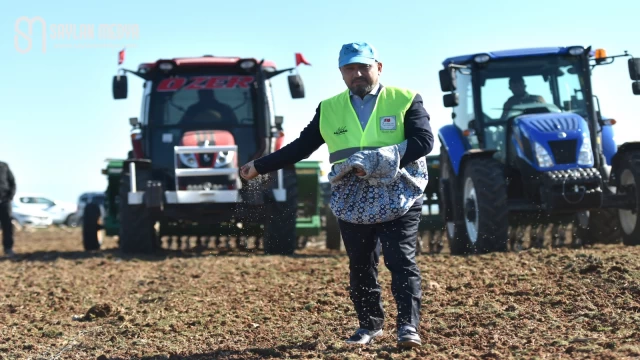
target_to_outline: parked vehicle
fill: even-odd
[[[87,192],[80,195],[78,199],[77,206],[77,211],[73,215],[68,225],[74,227],[78,226],[82,224],[84,211],[87,204],[92,203],[98,204],[100,206],[104,206],[105,196],[105,192]]]
[[[39,209],[35,207],[27,207],[18,205],[15,201],[12,204],[12,219],[16,221],[21,227],[34,227],[43,228],[52,225],[53,221],[52,215],[43,210]]]
[[[14,203],[22,209],[35,209],[44,211],[51,216],[53,224],[60,225],[62,224],[69,225],[73,222],[74,215],[77,210],[77,205],[73,203],[69,202],[54,200],[37,193],[18,193],[14,198]]]

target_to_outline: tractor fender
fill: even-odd
[[[613,158],[616,153],[617,147],[614,138],[614,133],[613,126],[609,125],[604,125],[606,126],[602,126],[602,131],[601,135],[602,141],[602,147],[603,151],[606,161],[607,165],[611,166],[613,163]]]
[[[611,163],[612,169],[610,177],[613,184],[617,184],[617,173],[620,166],[620,160],[626,152],[640,150],[640,142],[627,142],[621,145],[619,145],[616,152],[612,157]]]
[[[457,176],[459,174],[461,162],[464,155],[471,147],[467,139],[462,134],[459,128],[451,124],[450,125],[446,125],[439,129],[438,134],[440,142],[445,149],[451,162],[451,168],[453,169],[453,173]]]
[[[466,163],[474,159],[483,158],[492,158],[497,151],[497,150],[472,149],[471,149],[468,149],[463,155],[460,161],[460,173],[466,165]],[[460,180],[461,181],[460,177],[456,177]]]
[[[136,170],[151,169],[151,160],[149,159],[130,158],[123,161],[122,169],[122,173],[128,175],[129,173],[130,165],[131,163],[135,163]]]

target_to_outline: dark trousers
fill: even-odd
[[[350,262],[350,296],[355,308],[361,328],[372,330],[382,329],[384,321],[384,313],[381,295],[381,288],[377,280],[378,272],[379,254],[376,249],[379,238],[385,265],[390,270],[392,278],[391,288],[398,310],[396,325],[411,324],[418,330],[420,319],[420,310],[422,293],[421,288],[421,275],[415,260],[418,229],[422,210],[422,199],[418,199],[408,212],[400,218],[385,223],[366,225],[356,224],[339,221],[341,233]]]
[[[3,246],[4,250],[8,250],[13,248],[13,228],[11,218],[11,211],[12,209],[10,201],[4,202],[0,202],[0,223],[2,231],[3,242]]]

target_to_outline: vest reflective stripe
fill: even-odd
[[[364,150],[374,150],[380,147],[362,147],[364,148],[356,147],[352,147],[354,148],[350,148],[334,151],[336,152],[330,153],[329,158],[330,163],[338,162],[343,160],[356,153],[359,151]]]
[[[398,144],[405,140],[404,127],[404,117],[414,98],[415,93],[409,90],[384,86],[380,91],[376,99],[376,103],[364,131],[350,101],[349,89],[320,103],[320,131],[329,151],[329,163],[341,162],[358,151],[371,149]]]

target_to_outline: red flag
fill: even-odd
[[[302,63],[306,65],[311,65],[304,57],[301,53],[297,53],[295,54],[296,60],[296,66],[297,66]]]
[[[121,49],[123,50],[119,51],[118,64],[121,65],[124,61],[125,53],[125,49]]]

